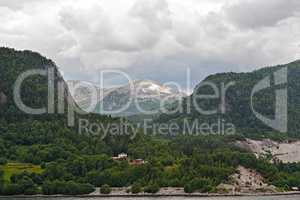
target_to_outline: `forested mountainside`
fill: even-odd
[[[300,61],[296,61],[289,64],[263,68],[249,73],[222,73],[209,76],[197,86],[192,95],[184,99],[182,106],[183,112],[178,112],[169,115],[165,114],[161,115],[157,122],[177,122],[181,125],[185,119],[192,121],[196,119],[202,122],[214,123],[220,118],[227,122],[231,123],[235,125],[239,133],[256,135],[263,134],[267,132],[277,132],[269,127],[257,118],[251,109],[251,93],[255,85],[265,78],[270,76],[271,83],[270,81],[271,87],[261,90],[254,95],[253,100],[254,109],[264,116],[270,119],[275,119],[275,97],[276,89],[287,88],[288,114],[288,134],[291,136],[298,137],[300,133],[300,124],[298,123],[300,118]],[[202,83],[213,83],[221,92],[222,84],[230,86],[226,89],[225,104],[225,113],[221,113],[221,109],[222,103],[220,98],[210,99],[196,99],[197,104],[191,104],[191,111],[186,110],[188,102],[192,102],[198,95],[215,94],[211,86],[200,86]],[[276,71],[287,68],[287,82],[280,85],[274,85],[274,78],[273,76]],[[217,109],[217,114],[208,115],[200,114],[194,106],[198,106],[204,110],[210,110]]]
[[[13,90],[14,84],[17,79],[17,77],[27,70],[40,69],[46,69],[51,66],[55,66],[53,62],[39,55],[39,54],[28,51],[15,51],[12,49],[0,48],[0,90],[5,96],[6,101],[2,103],[0,110],[1,117],[7,120],[14,120],[23,117],[23,112],[19,111],[16,106],[13,99]],[[38,77],[27,79],[22,86],[22,99],[26,105],[30,106],[39,107],[45,107],[47,104],[47,94],[48,90],[47,83],[47,77],[38,76]],[[62,78],[56,73],[58,73],[56,67],[55,70],[57,80]],[[27,118],[28,116],[24,117]]]
[[[243,140],[243,136],[181,136],[169,138],[162,138],[149,135],[144,135],[142,131],[138,131],[136,136],[132,138],[128,135],[107,135],[104,139],[98,135],[80,134],[77,127],[69,127],[67,123],[67,114],[58,114],[28,115],[19,110],[12,100],[13,86],[18,76],[25,71],[31,69],[44,69],[50,67],[55,67],[55,74],[54,85],[63,80],[53,62],[36,53],[29,51],[18,51],[6,48],[0,48],[1,109],[0,114],[0,195],[25,194],[29,195],[36,194],[87,194],[94,191],[95,187],[103,187],[106,192],[108,187],[133,187],[127,191],[137,193],[141,191],[156,193],[160,187],[184,187],[185,191],[189,193],[197,191],[204,192],[217,192],[219,184],[230,182],[230,176],[235,173],[238,166],[243,166],[257,171],[262,174],[267,184],[274,185],[280,190],[289,190],[293,187],[300,186],[300,164],[295,163],[289,164],[277,163],[271,164],[269,156],[257,158],[251,153],[234,146],[235,140]],[[45,76],[37,76],[27,79],[22,86],[22,99],[27,105],[38,107],[47,105],[47,80]],[[84,119],[104,125],[110,125],[118,120],[106,116],[94,115],[85,115],[77,114],[75,120]],[[121,153],[127,153],[129,157],[114,158]]]

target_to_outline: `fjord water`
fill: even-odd
[[[195,199],[204,200],[298,200],[300,199],[300,195],[292,195],[288,196],[259,196],[239,197],[189,197],[140,197],[127,197],[129,198],[123,197],[118,198],[112,197],[108,198],[102,197],[104,198],[98,197],[88,197],[84,198],[72,197],[59,197],[53,198],[49,197],[41,198],[25,198],[23,199],[26,200],[34,199],[35,200],[97,200],[102,199],[107,200],[151,200],[155,199],[162,200],[191,200]],[[12,198],[8,197],[9,198],[0,198],[0,200],[4,199],[7,200],[19,200],[24,198]]]

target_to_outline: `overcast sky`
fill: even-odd
[[[28,49],[39,52],[55,61],[66,79],[75,79],[97,82],[99,70],[108,69],[122,69],[136,79],[152,79],[162,82],[175,81],[185,86],[185,72],[188,66],[191,70],[193,86],[209,74],[226,71],[249,71],[260,67],[290,62],[300,58],[300,0],[294,0],[132,0],[0,0],[0,45],[21,49]]]

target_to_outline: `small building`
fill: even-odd
[[[127,160],[128,159],[128,155],[125,153],[121,153],[120,155],[119,153],[117,157],[112,157],[113,160],[122,161],[123,160]]]
[[[135,160],[131,160],[129,164],[132,165],[141,165],[145,164],[145,161],[142,159],[133,159]]]

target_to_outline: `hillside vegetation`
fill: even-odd
[[[6,95],[8,101],[2,102],[0,109],[0,192],[3,195],[26,194],[30,195],[35,194],[87,194],[93,192],[95,187],[100,187],[106,185],[113,187],[128,187],[134,185],[138,185],[146,191],[155,192],[161,187],[184,187],[187,192],[199,191],[204,192],[215,192],[218,185],[228,181],[230,176],[235,173],[238,166],[242,166],[253,169],[262,174],[267,183],[289,191],[293,186],[300,186],[300,164],[287,164],[279,163],[271,164],[266,157],[257,158],[251,153],[238,148],[233,145],[236,140],[243,140],[244,136],[181,136],[166,138],[145,135],[140,131],[134,139],[127,135],[109,135],[103,139],[98,135],[79,134],[77,127],[68,127],[66,114],[47,114],[35,116],[26,114],[20,111],[13,102],[13,85],[18,76],[27,69],[44,69],[51,66],[55,68],[55,86],[59,81],[63,81],[54,63],[38,54],[30,51],[18,51],[6,48],[0,48],[0,74],[1,86],[0,91]],[[47,79],[41,75],[27,79],[23,86],[22,95],[23,101],[28,105],[39,107],[47,105]],[[118,119],[92,114],[85,115],[77,114],[74,121],[84,118],[97,123],[108,124],[115,123]],[[111,158],[123,152],[129,155],[128,160],[116,161]],[[140,165],[130,165],[130,159],[144,159],[144,163]],[[29,165],[33,167],[26,168],[20,173],[20,167]],[[12,163],[19,163],[13,167]]]
[[[203,123],[216,123],[219,119],[223,120],[227,123],[232,123],[236,128],[238,133],[251,137],[263,138],[265,136],[278,132],[266,125],[256,117],[251,108],[251,93],[256,84],[257,84],[266,77],[270,77],[271,87],[262,90],[256,93],[253,97],[253,101],[254,109],[261,114],[270,119],[275,119],[275,99],[276,89],[282,89],[287,88],[288,100],[288,126],[287,136],[299,138],[300,134],[300,125],[298,122],[300,118],[300,61],[296,61],[289,64],[263,68],[249,73],[222,73],[209,76],[198,85],[191,96],[184,99],[181,111],[171,115],[164,114],[160,116],[157,122],[175,122],[182,124],[185,119],[191,121],[198,120]],[[211,86],[200,86],[204,83],[210,83],[214,85],[221,91],[222,85],[229,86],[227,90],[226,90],[225,101],[221,102],[221,98],[207,99],[202,99],[196,98],[200,95],[204,95],[215,94]],[[282,69],[287,69],[287,82],[280,85],[274,85],[274,73]],[[212,110],[217,109],[217,113],[206,115],[199,112],[195,107],[198,106],[204,110]],[[188,103],[195,101],[195,104],[191,103],[190,112],[188,109]],[[221,107],[225,107],[225,113],[221,112]]]

